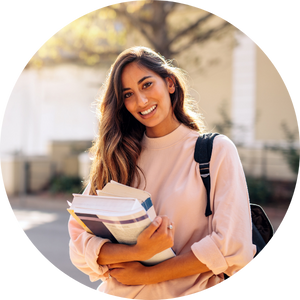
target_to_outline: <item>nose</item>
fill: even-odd
[[[147,103],[148,105],[148,100],[146,96],[147,95],[145,95],[142,93],[138,93],[137,98],[137,103],[140,107],[144,107]]]

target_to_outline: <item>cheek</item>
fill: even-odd
[[[126,109],[132,114],[134,113],[134,106],[135,106],[133,102],[131,101],[125,101],[124,104]]]
[[[171,99],[169,94],[166,94],[161,97],[165,100],[162,102],[162,104],[164,107],[164,108],[169,110],[172,106]]]

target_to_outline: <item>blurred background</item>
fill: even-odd
[[[232,25],[212,14],[194,7],[168,1],[133,1],[102,8],[79,18],[58,32],[41,47],[31,59],[19,78],[8,102],[3,122],[0,145],[1,165],[4,183],[8,197],[17,218],[28,237],[47,259],[60,270],[83,284],[95,288],[100,282],[91,283],[88,278],[74,267],[69,260],[67,223],[69,218],[66,200],[72,201],[72,193],[82,192],[81,183],[88,176],[90,160],[87,152],[97,131],[97,121],[95,115],[95,100],[113,62],[120,52],[131,46],[141,45],[150,47],[169,59],[177,66],[187,71],[191,95],[196,99],[208,130],[225,134],[230,137],[237,146],[246,175],[251,201],[262,205],[276,230],[282,221],[291,200],[297,178],[299,163],[299,137],[297,121],[292,103],[283,81],[271,62],[254,42]]]

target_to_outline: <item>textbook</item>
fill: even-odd
[[[97,236],[110,239],[112,243],[135,244],[140,233],[149,226],[152,221],[156,216],[152,203],[150,194],[144,191],[125,186],[115,182],[111,182],[100,191],[97,191],[98,196],[92,195],[73,194],[73,202],[69,203],[69,207],[68,211],[81,226],[88,232]],[[150,259],[141,262],[146,265],[153,265],[175,256],[175,254],[171,248],[169,248],[157,254]]]

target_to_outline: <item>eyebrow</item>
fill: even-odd
[[[138,84],[142,83],[142,82],[148,78],[153,77],[151,75],[149,76],[145,76],[138,81]],[[130,88],[123,88],[122,90],[123,92],[127,90],[130,90]]]

